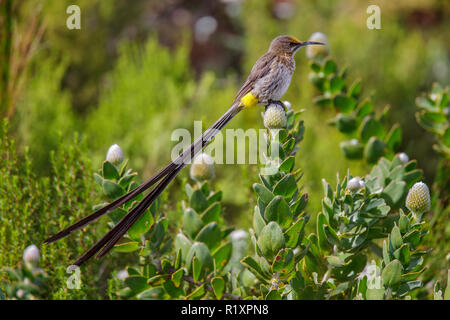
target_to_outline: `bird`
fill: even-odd
[[[133,190],[115,200],[98,210],[45,240],[47,244],[57,241],[82,228],[106,214],[119,207],[159,182],[151,191],[96,243],[73,263],[73,265],[80,266],[94,255],[98,258],[102,257],[113,248],[120,239],[150,206],[177,175],[215,136],[225,125],[241,111],[257,105],[267,105],[273,103],[281,104],[280,100],[288,89],[295,69],[294,55],[302,47],[309,45],[324,45],[320,42],[308,41],[301,41],[291,36],[283,35],[273,39],[267,52],[257,60],[248,76],[236,95],[232,104],[226,112],[209,128],[177,157],[152,177]]]

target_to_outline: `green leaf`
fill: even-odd
[[[115,199],[121,197],[124,192],[123,188],[121,186],[114,182],[109,180],[104,180],[103,183],[103,190],[106,196],[111,199]]]
[[[324,229],[325,235],[329,243],[332,245],[340,246],[340,240],[335,231],[328,225],[323,225]]]
[[[103,164],[102,173],[104,178],[106,179],[115,180],[119,179],[119,173],[114,165],[110,163],[111,162],[105,160]]]
[[[391,232],[390,239],[390,243],[393,250],[399,249],[403,242],[400,230],[397,226],[394,226]]]
[[[400,282],[403,269],[401,262],[398,260],[394,260],[384,267],[382,274],[383,283],[386,285],[391,287],[394,286]]]
[[[336,120],[336,125],[339,131],[343,133],[350,133],[356,130],[357,124],[356,120],[353,116],[345,115],[341,113],[339,113]]]
[[[360,119],[365,117],[373,112],[373,106],[372,102],[370,98],[366,98],[360,103],[357,109],[357,117],[360,118]]]
[[[265,257],[270,258],[270,259],[285,245],[285,241],[282,229],[276,222],[272,221],[264,227],[260,234],[258,238],[258,245]]]
[[[388,247],[388,245],[385,239],[383,242],[383,260],[385,265],[389,264],[391,260],[390,257]]]
[[[384,188],[381,194],[381,195],[386,202],[392,209],[396,209],[403,205],[405,196],[406,198],[407,188],[406,183],[402,181],[397,181],[393,180]]]
[[[404,234],[409,231],[410,226],[410,222],[408,218],[405,214],[401,214],[400,218],[399,219],[399,228],[402,234]]]
[[[131,227],[128,232],[128,235],[133,239],[137,241],[140,239],[141,235],[148,231],[152,226],[154,223],[154,219],[150,211],[151,210],[146,210],[142,215]]]
[[[215,202],[220,202],[222,199],[222,191],[218,191],[214,193],[207,198],[208,204],[210,205]]]
[[[337,76],[335,77],[333,77],[330,81],[330,90],[332,94],[338,93],[339,92],[344,88],[345,84],[343,79]]]
[[[253,221],[253,227],[255,231],[256,234],[258,235],[265,226],[266,224],[261,214],[258,206],[255,206],[254,210]]]
[[[218,248],[217,248],[213,254],[213,258],[215,262],[216,269],[221,270],[227,263],[231,255],[232,247],[232,242],[228,242],[223,244]]]
[[[400,146],[402,141],[402,131],[399,125],[395,124],[391,129],[387,136],[386,140],[386,144],[388,148],[394,152],[396,152]]]
[[[189,252],[187,256],[187,265],[188,269],[190,268],[194,257],[197,257],[200,263],[200,266],[207,271],[212,270],[213,268],[213,259],[210,252],[208,248],[204,243],[198,242],[194,242],[194,243],[191,247]]]
[[[353,111],[355,109],[357,102],[354,98],[345,96],[346,95],[337,94],[333,100],[334,105],[337,109],[343,113],[349,113]]]
[[[265,274],[261,268],[260,264],[255,261],[256,260],[249,256],[247,256],[241,260],[241,263],[248,268],[248,270],[254,274],[257,278],[265,282],[269,278]]]
[[[137,294],[146,290],[150,288],[150,287],[147,283],[147,279],[146,277],[138,276],[130,276],[125,279],[125,284],[132,290],[134,294]]]
[[[202,272],[202,265],[199,259],[195,256],[194,256],[192,260],[192,269],[193,279],[196,283],[199,280]]]
[[[166,291],[171,297],[176,299],[177,298],[184,294],[184,292],[183,288],[177,286],[170,280],[166,280],[165,282],[164,280],[163,286]]]
[[[434,103],[427,98],[423,97],[417,97],[416,100],[416,105],[420,108],[433,112],[438,112],[439,110],[439,108],[434,105]]]
[[[372,137],[376,137],[382,140],[383,139],[385,135],[385,131],[381,123],[373,117],[372,116],[369,116],[365,117],[361,126],[361,130],[360,135],[363,142],[365,143]]]
[[[290,227],[290,228],[286,230],[285,235],[287,239],[286,244],[287,247],[294,248],[298,245],[299,241],[301,241],[300,236],[303,232],[306,223],[306,219],[303,217],[299,219]]]
[[[295,265],[295,262],[293,250],[290,248],[286,248],[280,250],[274,259],[274,261],[272,265],[272,269],[274,273],[275,272],[279,273],[283,277],[287,276],[293,269]]]
[[[403,296],[416,289],[422,287],[422,282],[418,280],[414,281],[410,281],[402,284],[399,289],[398,291],[398,295],[401,296]]]
[[[353,140],[343,141],[340,143],[340,147],[346,158],[351,159],[361,159],[363,155],[363,146],[355,139],[351,139]]]
[[[94,173],[94,178],[98,185],[99,184],[101,186],[103,186],[103,182],[104,180],[102,176],[96,173]]]
[[[211,285],[213,289],[215,295],[217,299],[221,300],[224,291],[225,289],[225,282],[223,278],[221,277],[214,277],[211,281]]]
[[[288,173],[292,172],[293,169],[295,164],[295,157],[293,156],[289,156],[282,162],[279,168],[279,171],[283,172]]]
[[[361,79],[356,79],[350,87],[347,93],[348,95],[354,98],[358,98],[361,92]]]
[[[408,244],[403,244],[402,246],[393,252],[393,256],[397,259],[400,260],[403,265],[405,265],[409,264],[410,258],[410,250]]]
[[[183,268],[181,268],[179,269],[171,275],[171,279],[177,288],[178,287],[179,287],[181,283],[182,279],[183,274],[184,276],[184,272]]]
[[[114,247],[114,251],[119,252],[132,252],[137,250],[141,247],[140,246],[139,242],[131,241],[132,242],[123,243],[119,244]]]
[[[331,60],[327,60],[325,63],[323,71],[326,76],[330,75],[337,72],[337,67],[336,63],[332,60],[330,59]]]
[[[273,198],[267,206],[264,213],[264,217],[266,221],[275,221],[279,223],[282,227],[286,227],[290,225],[292,221],[292,215],[290,211],[289,207],[287,203],[282,196],[277,195]]]
[[[210,250],[212,250],[216,248],[222,240],[220,228],[216,222],[211,222],[202,228],[198,233],[195,239],[195,241],[202,242],[206,244]]]
[[[327,97],[323,96],[317,96],[313,98],[313,102],[319,106],[322,107],[326,107],[331,105],[331,99]]]
[[[218,222],[219,220],[220,215],[221,211],[221,206],[219,202],[216,202],[211,205],[201,214],[201,218],[204,224],[205,223],[206,224],[212,222]]]
[[[296,217],[305,209],[308,202],[308,193],[305,193],[296,201],[292,204],[290,206],[291,213],[292,213],[294,217]]]
[[[133,179],[133,178],[137,176],[137,172],[136,172],[129,174],[125,176],[124,176],[118,181],[119,185],[125,189],[127,189],[129,185]]]
[[[175,247],[176,251],[181,250],[181,252],[182,258],[185,263],[187,262],[187,256],[192,245],[192,243],[184,234],[180,233],[178,233],[175,238]]]
[[[297,190],[297,186],[294,175],[292,174],[287,174],[274,186],[273,193],[275,195],[280,195],[285,197],[288,198],[292,197]]]
[[[205,283],[204,283],[200,286],[185,298],[187,300],[194,300],[199,299],[204,296],[206,292],[205,289]]]
[[[265,300],[281,300],[282,298],[280,294],[277,290],[272,290],[266,295]]]
[[[327,221],[325,216],[323,213],[319,213],[317,216],[316,233],[318,237],[319,244],[323,251],[324,250],[328,250],[331,248],[330,245],[327,240],[324,229],[324,225],[326,225]]]
[[[366,145],[364,149],[364,156],[367,162],[367,163],[372,164],[377,162],[379,158],[380,158],[384,155],[386,150],[386,146],[384,142],[378,139],[373,136],[369,140]]]
[[[165,292],[163,288],[161,287],[155,287],[144,291],[140,293],[137,297],[140,300],[159,300],[163,297]]]
[[[190,208],[184,211],[183,222],[183,229],[191,238],[195,238],[195,237],[198,232],[203,226],[203,222],[202,220],[196,212]]]
[[[418,230],[412,230],[405,235],[403,239],[405,243],[410,243],[413,247],[417,247],[420,243],[421,240],[420,233]]]
[[[190,199],[190,207],[194,209],[197,212],[202,212],[208,207],[208,203],[206,198],[202,191],[200,190],[195,190],[192,194],[191,198]]]
[[[254,191],[257,193],[263,203],[267,205],[272,199],[273,199],[274,195],[271,191],[264,186],[260,184],[256,183],[254,183],[253,186]]]

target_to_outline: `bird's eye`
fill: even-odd
[[[295,42],[291,42],[288,44],[292,47],[296,46],[298,44]]]

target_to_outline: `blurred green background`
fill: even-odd
[[[418,126],[414,118],[415,98],[437,81],[444,85],[450,84],[450,2],[443,0],[400,0],[396,1],[320,0],[315,1],[273,0],[141,0],[127,1],[74,0],[48,1],[0,0],[2,13],[0,66],[2,70],[0,113],[9,118],[11,135],[15,139],[20,157],[28,145],[33,171],[39,178],[50,175],[50,151],[58,148],[59,138],[65,146],[72,144],[75,131],[86,143],[87,156],[93,168],[99,168],[110,145],[119,144],[142,179],[150,176],[169,161],[171,148],[177,143],[170,141],[172,131],[177,128],[193,129],[193,120],[202,120],[205,126],[212,124],[229,106],[256,59],[264,53],[275,36],[285,33],[306,41],[313,32],[320,31],[328,36],[332,56],[340,66],[348,66],[349,79],[362,78],[364,95],[372,97],[378,111],[391,105],[390,123],[400,123],[404,133],[402,149],[424,169],[426,182],[433,182],[437,158],[432,149],[433,137]],[[315,91],[308,79],[309,67],[303,50],[296,54],[297,69],[285,99],[291,102],[294,109],[305,109],[303,116],[306,127],[305,139],[297,156],[297,165],[304,170],[303,186],[309,195],[308,213],[314,216],[319,209],[322,196],[321,178],[334,183],[337,171],[343,176],[349,167],[353,175],[365,175],[370,166],[344,159],[338,144],[343,138],[335,128],[327,126],[326,120],[333,117],[334,111],[315,106],[312,102]],[[216,189],[223,189],[226,217],[231,224],[240,227],[250,227],[254,202],[250,185],[258,179],[256,165],[216,165]],[[260,110],[255,109],[237,116],[227,128],[263,128]],[[181,183],[188,176],[185,170],[169,188],[167,210],[176,215]],[[81,7],[81,30],[69,30],[66,26],[66,7],[75,3]],[[376,3],[381,9],[381,30],[371,30],[366,27],[367,6]]]

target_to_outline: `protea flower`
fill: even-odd
[[[277,104],[270,104],[266,109],[265,113],[264,114],[264,126],[269,129],[280,129],[285,127],[286,125],[286,114],[284,110],[284,108]]]
[[[197,156],[194,159],[190,169],[190,175],[193,180],[199,181],[210,180],[215,177],[215,173],[214,169],[213,160],[207,153],[202,153]]]
[[[40,259],[40,254],[39,250],[36,245],[32,244],[25,249],[23,255],[23,259],[26,265],[31,268],[35,268],[37,266]]]
[[[115,144],[114,144],[107,150],[106,160],[114,165],[119,165],[123,162],[124,158],[124,154],[122,150],[119,145]]]
[[[415,214],[419,215],[429,210],[430,210],[431,203],[429,189],[425,183],[421,182],[416,182],[411,188],[408,193],[406,200],[406,207]]]

